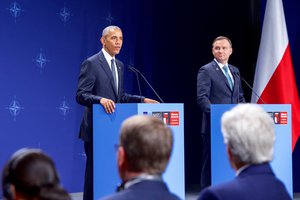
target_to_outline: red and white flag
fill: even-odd
[[[291,104],[292,108],[292,147],[293,151],[300,134],[300,103],[294,73],[288,37],[282,0],[268,0],[266,6],[261,39],[257,63],[256,68],[253,88],[265,103],[272,104]],[[251,102],[256,103],[263,103],[253,92]]]

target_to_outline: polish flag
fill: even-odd
[[[261,40],[255,74],[253,90],[257,92],[261,99],[259,99],[253,92],[251,102],[256,103],[279,104],[291,104],[292,110],[292,149],[293,151],[300,134],[300,103],[293,68],[289,43],[283,7],[282,0],[268,0],[267,2],[264,19]]]

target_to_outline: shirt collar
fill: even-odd
[[[214,60],[223,71],[223,68],[224,64],[220,63],[217,61],[218,60],[214,58]],[[224,65],[228,66],[228,63],[227,63]]]
[[[133,185],[142,181],[148,180],[155,181],[162,181],[162,177],[159,175],[152,175],[144,173],[126,182],[124,186],[124,189],[126,189]]]
[[[111,60],[116,58],[111,56],[110,55],[103,47],[102,50],[102,51],[107,62],[108,64],[109,62],[109,66],[111,64]]]
[[[246,164],[248,165],[245,165],[239,168],[236,172],[236,176],[240,176],[238,175],[247,168],[250,167],[250,164]]]

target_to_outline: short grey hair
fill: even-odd
[[[128,159],[128,164],[129,170],[138,172],[142,172],[150,174],[162,174],[165,170],[170,158],[172,150],[173,144],[173,136],[170,128],[160,119],[156,118],[152,116],[142,115],[136,115],[129,118],[124,121],[121,127],[120,141],[120,145],[124,148],[126,158]]]
[[[259,164],[265,162],[271,161],[273,159],[275,136],[274,123],[269,114],[264,111],[261,107],[255,104],[239,104],[231,110],[224,113],[221,120],[222,132],[224,139],[225,144],[229,147],[235,158],[242,162],[252,164]]]
[[[102,37],[106,37],[104,36],[108,35],[109,31],[112,29],[116,29],[121,30],[121,28],[118,28],[120,27],[113,25],[109,25],[111,26],[107,26],[107,27],[103,29],[102,33]]]

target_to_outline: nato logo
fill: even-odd
[[[8,107],[5,108],[8,109],[11,115],[12,117],[13,115],[14,121],[16,121],[16,117],[20,114],[21,110],[24,109],[21,105],[16,99],[14,96],[14,100],[12,100]]]
[[[59,16],[61,20],[64,24],[65,25],[70,19],[72,15],[69,9],[65,6],[62,8],[61,8],[59,13],[57,13]]]
[[[20,13],[24,10],[22,10],[20,4],[15,1],[16,2],[12,2],[7,10],[9,10],[10,13],[13,18],[14,18],[14,19],[16,23],[16,19],[22,14]]]
[[[41,49],[40,53],[38,53],[35,59],[32,60],[36,63],[36,65],[40,70],[41,74],[42,72],[45,67],[47,62],[49,62],[49,59],[48,61],[44,53],[43,54]]]
[[[108,23],[110,25],[113,23],[111,22],[115,20],[112,16],[110,12],[108,12],[108,14],[106,18],[105,19]]]
[[[86,161],[87,157],[85,152],[81,152],[83,153],[78,153],[79,157],[83,160]]]
[[[67,101],[63,100],[60,104],[60,106],[56,108],[60,111],[59,112],[64,118],[65,120],[65,118],[71,109],[72,109],[69,105]]]

